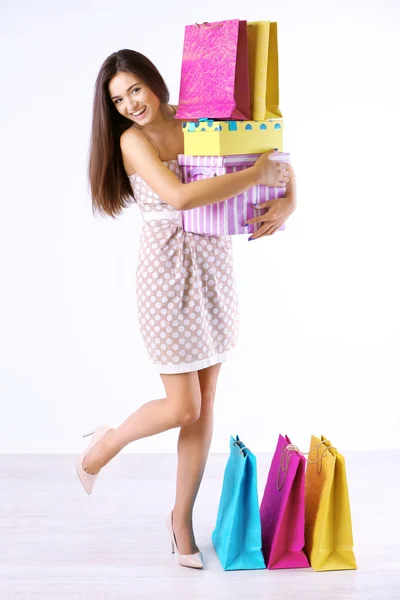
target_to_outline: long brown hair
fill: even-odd
[[[169,91],[160,73],[151,61],[141,53],[127,49],[123,49],[111,54],[102,65],[96,80],[94,97],[89,159],[88,174],[92,199],[92,208],[94,213],[98,212],[104,216],[108,215],[114,218],[125,208],[135,200],[129,179],[124,169],[120,144],[120,135],[132,125],[132,121],[119,113],[109,95],[108,85],[111,79],[120,72],[128,72],[136,75],[149,87],[162,103],[169,103]]]

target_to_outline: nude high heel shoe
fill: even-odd
[[[80,456],[78,456],[75,462],[76,470],[79,478],[86,492],[90,495],[92,491],[95,481],[99,473],[95,475],[86,472],[83,468],[83,461],[85,457],[88,453],[97,443],[112,427],[108,425],[99,425],[93,432],[83,435],[83,437],[87,437],[91,435],[92,437],[91,441],[87,447]]]
[[[173,531],[172,518],[173,514],[172,510],[167,519],[166,525],[171,537],[171,541],[172,553],[176,552],[178,556],[179,562],[181,566],[199,569],[203,569],[203,558],[201,552],[189,555],[181,555],[178,550],[175,535]]]

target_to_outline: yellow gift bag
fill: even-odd
[[[250,87],[250,104],[251,116],[253,120],[259,120],[263,121],[269,119],[283,118],[279,106],[278,50],[277,31],[277,23],[268,21],[260,21],[258,22],[247,22],[247,29]]]
[[[305,526],[305,551],[313,570],[318,571],[350,570],[357,569],[353,548],[353,541],[351,515],[344,457],[322,435],[320,439],[312,435],[306,474],[306,482],[305,501],[306,505]]]

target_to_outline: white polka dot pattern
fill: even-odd
[[[143,221],[139,251],[139,259],[136,275],[136,291],[140,331],[150,359],[158,373],[180,373],[197,370],[224,361],[237,342],[239,326],[238,303],[232,253],[232,241],[230,236],[206,236],[183,231],[178,211],[178,219],[163,219],[155,215],[155,219]],[[129,177],[141,212],[175,210],[173,207],[162,201],[140,177],[135,174]],[[182,173],[177,161],[164,161],[179,179]]]

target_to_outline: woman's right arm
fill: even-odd
[[[268,153],[262,154],[253,166],[238,172],[184,184],[160,161],[152,144],[138,130],[130,129],[121,134],[121,150],[124,156],[137,174],[166,202],[178,210],[185,210],[219,202],[241,193],[258,184],[282,187],[288,182],[288,178],[283,175],[284,164],[268,159]]]

